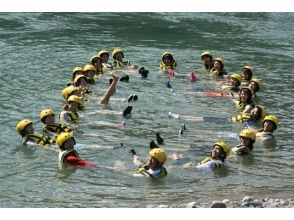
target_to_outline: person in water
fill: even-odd
[[[273,134],[274,132],[277,128],[279,124],[278,118],[274,115],[267,115],[264,119],[262,124],[262,128],[257,131],[256,134],[257,138],[264,138],[271,139],[275,138]]]
[[[79,117],[78,111],[82,109],[83,109],[83,101],[81,97],[74,95],[72,95],[68,98],[67,103],[68,101],[68,106],[65,107],[62,112],[61,112],[59,117],[62,122],[69,123],[75,123],[78,121]]]
[[[76,143],[76,142],[72,133],[64,132],[65,133],[61,133],[57,138],[56,142],[58,145],[60,149],[60,150],[58,154],[58,160],[61,164],[65,163],[73,165],[88,166],[96,166],[96,164],[94,163],[89,162],[81,159],[78,153],[74,148],[74,146]]]
[[[261,84],[261,80],[256,78],[254,78],[250,80],[248,86],[250,89],[251,89],[253,98],[256,98],[256,94],[259,90],[260,92]]]
[[[239,88],[241,84],[242,79],[240,75],[241,74],[237,74],[235,73],[229,76],[229,83],[224,83],[221,87],[223,90],[228,91],[228,90],[230,91],[230,95],[236,97],[234,96],[238,96],[238,95],[240,88]]]
[[[22,137],[22,144],[25,145],[29,145],[31,144],[40,146],[49,147],[56,142],[55,141],[53,138],[40,134],[38,134],[34,133],[33,123],[32,121],[28,119],[25,119],[21,121],[16,125],[16,130]]]
[[[45,109],[40,112],[40,119],[43,124],[44,124],[43,131],[43,132],[56,136],[63,132],[73,132],[73,130],[65,125],[63,124],[59,124],[55,123],[55,115],[52,109]]]
[[[83,67],[84,75],[86,78],[86,82],[89,84],[93,84],[91,85],[95,84],[95,80],[94,77],[97,72],[97,70],[95,66],[91,64],[87,64]],[[95,60],[99,60],[96,58],[92,59]]]
[[[122,49],[118,48],[112,51],[113,61],[113,68],[116,69],[120,69],[129,68],[136,69],[138,68],[137,65],[131,65],[130,61],[128,60],[123,60],[124,56],[124,53]]]
[[[72,95],[81,96],[81,98],[84,94],[83,93],[83,89],[82,92],[79,88],[72,85],[65,87],[62,91],[62,93],[61,93],[64,99],[66,100]]]
[[[134,175],[137,176],[145,176],[155,178],[161,178],[166,176],[167,172],[164,166],[163,166],[167,159],[167,155],[164,149],[163,148],[155,147],[149,151],[149,158],[147,164],[143,165],[136,171]],[[134,163],[136,164],[143,164],[143,163],[139,157],[133,149],[129,152],[133,155],[133,161],[138,161]]]
[[[84,74],[83,67],[75,67],[72,72],[72,75],[71,82],[67,84],[69,85],[67,86],[72,85],[74,84],[74,79],[75,79],[77,75],[83,75]]]
[[[214,65],[213,64],[213,56],[211,52],[209,51],[203,51],[205,52],[201,53],[201,58],[203,65],[201,69],[201,72],[207,73],[211,73],[210,72]]]
[[[224,68],[224,62],[223,58],[219,57],[218,57],[214,59],[213,63],[213,67],[210,72],[213,75],[218,76],[222,76],[227,74],[227,73]]]
[[[249,113],[254,107],[254,103],[252,99],[252,93],[251,89],[247,87],[244,87],[240,89],[239,94],[239,99],[236,103],[237,110],[241,113]]]
[[[108,69],[108,71],[113,69],[113,67],[111,63],[108,63],[109,57],[110,56],[108,51],[106,50],[102,50],[100,51],[99,51],[97,55],[101,58],[102,63],[103,71],[107,71]]]
[[[256,139],[256,134],[254,130],[249,128],[245,128],[247,129],[242,130],[239,135],[240,143],[240,144],[236,146],[231,149],[232,154],[239,155],[245,155],[250,154],[253,150],[253,145]]]
[[[102,61],[101,57],[97,54],[98,55],[94,55],[91,59],[90,61],[91,65],[95,67],[95,71],[94,76],[97,77],[102,74],[103,74],[103,68]]]
[[[173,70],[175,69],[177,65],[176,61],[173,56],[170,52],[164,52],[162,55],[162,59],[160,63],[160,70],[167,70],[171,69]]]
[[[209,168],[213,170],[223,167],[225,160],[229,154],[230,153],[230,149],[226,143],[222,141],[217,141],[212,147],[210,158],[209,156],[196,165],[196,168]]]
[[[248,86],[249,83],[253,75],[253,67],[248,65],[245,65],[241,70],[242,83],[240,84],[243,86]]]

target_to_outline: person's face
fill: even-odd
[[[65,150],[69,150],[74,148],[75,142],[73,138],[69,138],[71,139],[66,140],[63,145],[64,149]]]
[[[250,142],[250,139],[246,137],[239,137],[240,139],[240,143],[245,146],[249,146]]]
[[[216,145],[214,145],[212,149],[211,156],[212,158],[216,158],[220,156],[221,152],[221,147],[220,147]]]
[[[205,54],[202,58],[203,63],[205,64],[209,64],[211,61],[211,57],[206,55]]]
[[[239,85],[239,81],[238,80],[234,78],[230,78],[230,80],[229,81],[231,86],[237,87]]]
[[[221,66],[222,67],[220,62],[219,61],[215,61],[214,64],[214,68],[217,70],[221,70]]]
[[[249,83],[248,86],[251,90],[256,92],[258,89],[258,84],[252,81],[252,82]]]
[[[120,52],[119,52],[117,53],[116,53],[114,57],[116,57],[114,58],[120,61],[122,60],[123,56],[124,55]]]
[[[263,125],[263,130],[266,132],[271,132],[272,131],[274,127],[274,123],[268,120],[266,120]]]
[[[109,56],[105,53],[101,55],[102,64],[103,63],[108,63]]]
[[[34,134],[34,131],[32,123],[28,125],[24,128],[24,132],[27,134]]]
[[[86,78],[80,78],[77,83],[77,86],[86,87],[87,87],[87,83],[85,79]]]
[[[166,65],[170,65],[171,63],[171,61],[166,55],[163,60],[163,63]]]
[[[251,74],[250,70],[246,69],[243,69],[242,74],[241,72],[241,77],[246,80],[250,80],[251,76]]]
[[[79,104],[77,102],[73,102],[73,101],[69,103],[69,110],[74,112],[78,111],[79,107]]]
[[[93,60],[93,66],[97,67],[96,68],[100,67],[102,63],[100,59],[97,58]]]
[[[160,165],[158,161],[156,161],[158,160],[153,157],[151,155],[148,160],[148,167],[152,169],[156,168]]]
[[[53,114],[46,116],[45,121],[46,124],[54,124],[55,122],[55,115]]]
[[[85,72],[85,76],[86,76],[92,79],[93,77],[94,79],[95,71],[91,70],[89,70]]]
[[[246,103],[249,98],[248,93],[248,91],[244,89],[242,91],[241,89],[240,96],[240,100],[242,103]]]

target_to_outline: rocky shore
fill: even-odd
[[[161,208],[294,208],[294,198],[282,199],[261,198],[257,199],[252,198],[248,196],[246,196],[240,201],[232,201],[228,199],[225,199],[221,201],[212,201],[208,203],[203,203],[191,202],[187,204],[177,205],[160,205],[156,207]]]

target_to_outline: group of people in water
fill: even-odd
[[[21,120],[16,126],[16,130],[22,137],[24,145],[33,144],[51,148],[58,145],[57,151],[59,163],[64,164],[87,166],[96,166],[96,164],[81,159],[78,153],[74,148],[76,142],[74,136],[79,116],[79,112],[83,110],[87,100],[87,96],[92,95],[91,87],[96,83],[96,79],[100,78],[107,74],[111,76],[108,87],[102,96],[97,100],[98,104],[104,105],[109,103],[111,97],[116,91],[116,86],[119,81],[126,82],[130,79],[128,75],[120,77],[116,74],[116,71],[133,70],[138,72],[142,77],[146,78],[149,71],[143,67],[140,68],[136,65],[131,65],[130,61],[124,59],[124,53],[122,49],[117,48],[112,51],[113,63],[109,62],[110,53],[106,50],[101,50],[90,59],[89,63],[81,67],[75,67],[73,70],[71,80],[62,91],[62,95],[64,99],[64,104],[62,110],[59,115],[60,123],[57,123],[55,119],[55,112],[49,108],[40,111],[40,120],[44,125],[42,133],[35,133],[32,120],[28,119]],[[244,66],[240,73],[227,74],[224,68],[224,62],[221,57],[213,58],[211,51],[205,51],[200,55],[203,62],[203,68],[198,70],[199,74],[208,74],[224,78],[218,84],[222,91],[216,96],[231,96],[237,99],[236,102],[238,114],[236,116],[223,120],[227,123],[236,122],[244,123],[245,128],[239,134],[240,140],[240,144],[230,149],[224,141],[220,140],[213,144],[210,157],[207,157],[196,165],[197,168],[209,168],[214,170],[223,166],[226,158],[232,154],[241,155],[250,154],[253,150],[253,144],[257,138],[267,137],[274,138],[273,133],[277,128],[279,123],[277,117],[273,115],[266,115],[265,107],[255,104],[256,93],[261,89],[261,80],[253,77],[254,71],[251,66]],[[133,156],[133,162],[141,167],[134,173],[137,175],[144,175],[155,178],[159,177],[163,177],[167,175],[167,171],[164,166],[168,156],[165,150],[161,147],[159,141],[161,137],[157,134],[158,145],[151,141],[148,162],[145,164],[132,148],[130,152]],[[173,56],[170,52],[164,52],[160,64],[160,69],[163,74],[168,74],[174,78],[177,63]],[[178,119],[191,121],[210,120],[214,121],[212,117],[201,117],[191,116],[169,113],[169,117],[173,117]],[[118,114],[124,117],[128,117],[132,110],[132,106],[128,105],[123,111]],[[126,98],[126,102],[134,101],[138,101],[138,96],[134,94]],[[196,77],[193,71],[190,76],[191,81],[195,81]]]

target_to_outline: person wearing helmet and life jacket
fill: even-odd
[[[256,134],[254,130],[249,128],[245,128],[247,129],[242,130],[239,135],[240,143],[240,144],[236,146],[231,149],[232,154],[239,155],[245,155],[250,154],[253,150],[253,145],[256,139]]]
[[[275,138],[273,134],[273,133],[277,128],[279,124],[278,118],[274,115],[268,115],[263,119],[262,128],[258,130],[257,130],[256,134],[257,138],[264,138],[271,139]]]
[[[134,176],[145,176],[155,178],[161,178],[166,176],[167,174],[167,172],[164,166],[163,166],[167,159],[167,155],[164,149],[159,147],[155,147],[157,148],[154,148],[149,151],[149,158],[147,164],[144,165],[139,168],[134,174]],[[129,151],[133,156],[137,158],[138,156],[134,150],[133,149]],[[139,158],[140,163],[142,163]]]
[[[97,165],[96,164],[91,162],[86,161],[81,159],[78,153],[74,148],[74,146],[76,143],[76,142],[72,133],[65,132],[60,134],[59,134],[56,141],[60,149],[60,151],[58,154],[58,160],[60,164],[67,163],[67,164],[76,165],[92,167]]]
[[[223,167],[225,160],[229,154],[230,153],[230,149],[226,143],[222,141],[218,141],[212,146],[211,155],[211,156],[206,158],[196,165],[196,168],[209,168],[213,170],[215,170],[218,168],[219,168]]]
[[[243,123],[244,127],[247,128],[255,129],[258,128],[261,121],[266,115],[266,112],[264,107],[260,105],[255,105],[253,109],[249,112],[251,113],[243,113],[229,118],[230,122],[238,122]]]
[[[74,81],[74,86],[79,88],[80,94],[80,95],[84,97],[85,94],[92,94],[92,92],[93,91],[89,90],[88,85],[89,78],[87,79],[88,78],[84,75],[77,75],[74,80],[73,83]]]
[[[203,51],[205,52],[201,53],[201,58],[203,65],[201,69],[201,72],[206,73],[210,73],[210,72],[214,65],[213,64],[213,56],[211,52],[209,51]]]
[[[74,85],[74,79],[75,79],[77,75],[82,75],[84,74],[83,69],[83,67],[75,67],[72,72],[71,82],[68,83],[67,86]]]
[[[242,80],[240,75],[235,73],[231,74],[228,78],[229,78],[229,83],[224,83],[221,87],[224,91],[228,91],[228,90],[230,91],[229,96],[237,97],[240,89],[239,86],[240,88],[241,82]]]
[[[210,72],[212,75],[220,77],[218,76],[221,76],[226,75],[227,73],[224,68],[224,62],[223,58],[219,57],[218,57],[214,59],[213,63],[213,67]]]
[[[173,56],[170,52],[164,52],[162,55],[162,59],[160,63],[160,70],[171,70],[169,69],[173,70],[175,69],[177,65],[176,61]]]
[[[256,78],[254,78],[250,80],[248,86],[250,89],[251,89],[253,98],[256,98],[257,97],[256,94],[259,90],[260,92],[261,84],[261,80]]]
[[[101,58],[103,71],[108,71],[113,69],[113,67],[111,63],[108,63],[109,57],[110,56],[108,51],[106,50],[103,50],[99,51],[97,55]]]
[[[137,65],[131,65],[130,61],[128,60],[123,61],[124,55],[124,53],[122,49],[118,48],[112,51],[113,63],[113,67],[114,69],[118,69],[131,68],[136,69],[138,68]]]
[[[55,114],[52,109],[45,109],[40,112],[40,119],[43,124],[44,124],[43,131],[43,132],[48,133],[55,136],[63,132],[73,132],[73,130],[65,125],[63,124],[59,124],[55,123]]]
[[[60,113],[59,117],[62,122],[69,123],[69,122],[74,123],[78,121],[79,117],[78,111],[82,109],[83,107],[83,101],[81,97],[74,95],[72,95],[68,98],[67,103],[68,101],[68,106],[64,108],[62,112]]]
[[[24,119],[18,123],[16,127],[16,131],[22,136],[23,145],[36,145],[40,146],[49,147],[56,142],[55,141],[53,138],[40,134],[38,134],[34,133],[33,123],[32,121],[28,119]]]
[[[94,76],[97,77],[101,75],[102,73],[103,75],[103,68],[102,61],[101,57],[97,54],[98,55],[94,55],[91,59],[90,61],[91,65],[95,67],[95,72]]]
[[[252,66],[246,65],[241,69],[242,84],[241,82],[242,87],[243,86],[248,86],[249,83],[253,75],[254,71]]]
[[[86,64],[83,68],[85,79],[87,83],[92,85],[95,84],[95,80],[94,77],[96,73],[96,67],[91,64]]]
[[[236,101],[237,112],[238,111],[241,113],[248,113],[253,109],[255,104],[254,103],[252,99],[252,93],[251,89],[247,87],[244,87],[240,89],[239,94],[239,99],[240,100]]]
[[[67,100],[69,96],[74,95],[81,96],[81,98],[83,94],[84,93],[80,92],[79,88],[80,89],[79,87],[76,87],[72,85],[70,86],[68,86],[63,89],[61,95],[62,93],[63,98],[66,100]]]

